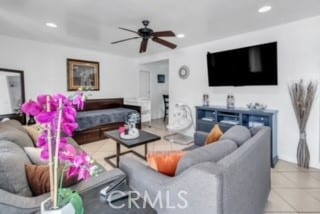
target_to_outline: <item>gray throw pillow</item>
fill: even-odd
[[[238,146],[240,146],[244,143],[249,139],[251,138],[251,134],[248,128],[247,128],[243,126],[238,125],[231,127],[228,131],[227,130],[221,138],[221,140],[229,139],[232,140],[237,143]]]
[[[180,161],[177,167],[176,171],[176,175],[180,174],[182,172],[192,166],[203,162],[211,161],[216,162],[220,160],[237,149],[238,147],[236,143],[231,140],[225,139],[227,140],[221,140],[215,143],[209,144],[198,148],[188,152],[186,154]]]
[[[14,143],[4,140],[0,140],[0,188],[9,192],[23,196],[29,197],[33,195],[29,187],[25,171],[25,164],[31,164],[27,156],[22,148]]]
[[[31,162],[36,165],[44,165],[48,164],[48,162],[41,159],[41,148],[31,147],[24,147],[24,149]]]
[[[31,139],[27,133],[11,127],[9,126],[1,126],[0,129],[0,140],[7,140],[12,142],[22,147],[33,147],[34,145]]]
[[[28,134],[27,132],[19,121],[15,120],[7,120],[5,121],[0,123],[0,128],[4,126],[7,127],[9,127],[14,128],[27,134]]]

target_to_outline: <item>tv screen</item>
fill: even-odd
[[[207,53],[207,59],[209,86],[235,86],[258,85],[277,85],[277,42],[236,49],[213,53]]]

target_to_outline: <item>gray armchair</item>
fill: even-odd
[[[0,213],[13,214],[17,214],[40,213],[40,205],[42,201],[50,197],[49,193],[43,194],[39,196],[33,197],[27,197],[11,193],[0,188]],[[71,187],[73,189],[80,193],[88,191],[96,187],[107,183],[115,179],[119,176],[125,176],[123,172],[117,169],[110,171],[101,173],[98,177],[92,177],[86,182],[81,182]]]
[[[184,214],[188,213],[192,214],[196,213],[207,214],[209,209],[211,213],[220,213],[221,203],[218,199],[221,192],[221,188],[215,188],[221,186],[220,181],[221,171],[217,165],[213,163],[207,162],[192,168],[175,177],[169,177],[155,171],[151,168],[129,158],[125,158],[121,160],[120,165],[121,170],[125,171],[129,179],[129,184],[133,189],[138,191],[142,197],[144,197],[159,213],[168,214]]]
[[[186,214],[192,214],[196,213],[207,214],[262,214],[271,188],[270,181],[270,129],[265,127],[261,129],[253,136],[248,139],[232,152],[221,159],[217,161],[208,161],[197,163],[173,177],[169,177],[159,173],[141,163],[129,158],[125,158],[120,161],[120,169],[124,171],[128,177],[129,185],[140,193],[142,197],[151,197],[149,203],[155,207],[159,214],[181,213]],[[203,154],[208,154],[210,146],[204,146],[199,148]]]
[[[19,122],[15,121],[0,122],[0,213],[13,214],[21,214],[36,213],[40,212],[40,206],[41,202],[49,197],[49,193],[36,196],[32,196],[25,173],[25,164],[32,164],[23,148],[24,147],[30,147],[34,146],[26,131]],[[85,192],[115,179],[119,176],[126,176],[120,169],[116,169],[107,172],[104,169],[102,173],[95,177],[91,177],[88,181],[83,181],[71,187],[80,193]],[[80,148],[74,140],[70,138],[68,142]]]

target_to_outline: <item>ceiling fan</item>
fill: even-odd
[[[165,46],[169,48],[174,49],[178,46],[177,45],[170,42],[162,39],[158,37],[175,37],[175,33],[171,31],[162,31],[154,32],[152,28],[148,28],[148,26],[150,22],[147,20],[143,20],[142,23],[144,27],[137,30],[139,31],[136,31],[120,27],[119,28],[119,29],[131,32],[137,35],[137,36],[130,38],[117,41],[111,42],[111,44],[114,44],[131,40],[142,38],[142,39],[139,52],[141,53],[146,52],[148,43],[149,38],[150,39],[155,42]]]

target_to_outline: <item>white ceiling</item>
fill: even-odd
[[[320,0],[0,0],[0,34],[46,42],[62,44],[74,47],[93,49],[125,56],[136,57],[140,55],[138,52],[140,41],[134,40],[112,46],[110,42],[135,36],[131,33],[117,29],[119,26],[135,30],[142,26],[141,21],[146,18],[151,21],[150,27],[157,31],[166,30],[172,30],[176,33],[183,33],[187,36],[183,39],[171,38],[167,40],[177,43],[179,48],[201,43],[233,35],[281,24],[308,17],[320,15]],[[149,41],[148,51],[142,55],[145,55],[166,51],[170,49]],[[261,14],[257,12],[258,8],[269,3],[273,8],[269,13]],[[44,26],[47,21],[55,22],[59,27],[55,29]]]

